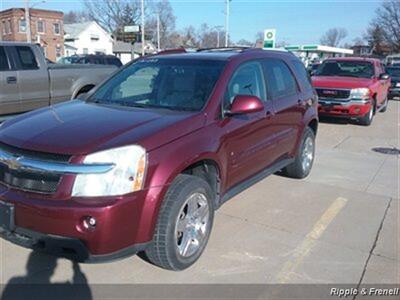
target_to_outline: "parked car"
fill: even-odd
[[[389,90],[389,98],[400,97],[400,66],[398,67],[387,67],[386,69],[386,73],[388,73],[390,75],[391,79],[391,86]]]
[[[331,58],[324,61],[312,78],[314,87],[315,87],[319,97],[319,114],[322,116],[328,116],[349,118],[358,120],[361,125],[370,125],[376,112],[379,111],[385,112],[388,102],[388,92],[390,84],[390,78],[380,61],[376,59],[349,57],[351,58]]]
[[[190,266],[198,259],[206,246],[212,228],[215,210],[232,197],[266,176],[281,170],[283,174],[296,178],[304,178],[310,173],[313,163],[318,122],[317,109],[317,96],[301,61],[288,52],[257,49],[239,50],[206,50],[193,53],[181,53],[146,57],[128,65],[91,92],[85,101],[77,100],[28,113],[6,121],[0,128],[0,223],[2,237],[21,246],[53,253],[80,261],[96,262],[119,258],[144,251],[151,262],[166,269],[181,270]]]
[[[322,63],[314,63],[310,65],[307,69],[309,73],[310,76],[312,76],[316,71],[321,64]]]
[[[119,58],[115,56],[111,55],[79,55],[81,56],[71,57],[71,63],[78,64],[86,64],[107,65],[113,65],[117,67],[121,67],[123,65]]]
[[[40,48],[36,45],[24,43],[6,42],[0,42],[0,115],[12,114],[29,111],[35,109],[75,98],[80,94],[87,92],[107,77],[117,69],[112,66],[70,66],[47,63]]]

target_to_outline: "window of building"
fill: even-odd
[[[45,33],[45,22],[43,20],[39,20],[38,22],[37,20],[37,32],[40,33]]]
[[[19,60],[20,66],[22,70],[30,70],[37,69],[38,65],[35,57],[30,47],[24,46],[17,46],[16,49]]]
[[[19,22],[19,32],[24,33],[26,32],[27,27],[26,20],[24,19],[20,19]]]
[[[6,23],[6,32],[7,34],[11,34],[12,33],[12,29],[11,22],[9,19]]]
[[[0,47],[0,71],[5,71],[9,70],[9,66],[7,57],[5,52],[4,47]]]
[[[58,46],[56,48],[56,57],[58,58],[62,56],[61,52],[61,48],[62,47]]]
[[[54,34],[59,35],[60,35],[60,25],[59,23],[55,23],[54,22],[53,27]]]
[[[6,35],[7,34],[6,27],[6,22],[4,21],[2,21],[2,31],[1,29],[2,35]]]

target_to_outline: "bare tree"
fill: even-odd
[[[386,45],[384,29],[380,25],[376,24],[371,24],[367,31],[366,38],[368,40],[368,44],[372,50],[372,54],[373,53],[377,55],[382,55],[388,54],[388,53]]]
[[[336,47],[339,46],[343,39],[347,37],[347,30],[343,28],[331,28],[322,36],[320,40],[321,44],[328,46]]]
[[[149,13],[147,19],[149,20],[146,24],[146,31],[148,31],[152,37],[152,40],[155,44],[157,41],[157,18],[159,22],[160,36],[160,45],[162,49],[169,48],[173,47],[176,41],[176,37],[175,28],[176,18],[174,14],[173,10],[168,0],[163,0],[156,2],[152,2],[148,10]]]
[[[64,15],[64,23],[67,24],[77,23],[84,22],[92,20],[88,14],[82,11],[70,11],[65,14]]]
[[[384,54],[382,53],[377,53],[379,50],[383,51],[382,46],[388,47],[391,52],[400,52],[400,0],[390,0],[383,2],[381,7],[377,9],[376,13],[376,17],[371,23],[368,29],[366,34],[367,38],[372,45],[374,49],[374,53],[379,54]]]
[[[98,23],[104,28],[110,32],[114,34],[122,30],[125,25],[139,24],[140,20],[140,0],[123,1],[109,0],[99,0],[95,1],[89,0],[82,0],[86,9],[87,13],[90,17],[90,18]]]
[[[250,47],[254,46],[255,43],[247,40],[245,39],[241,39],[236,43],[235,44],[235,45],[240,46]]]

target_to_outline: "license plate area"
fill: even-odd
[[[14,205],[0,201],[0,231],[12,231],[15,229],[14,214]]]

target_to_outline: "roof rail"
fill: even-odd
[[[181,48],[168,49],[157,52],[155,55],[165,55],[172,54],[183,53],[187,53],[187,50],[185,48],[181,47]]]
[[[231,47],[217,47],[203,48],[197,49],[197,52],[209,51],[212,52],[217,52],[222,51],[220,52],[229,51],[243,51],[248,49],[252,47],[238,46],[233,46]]]

